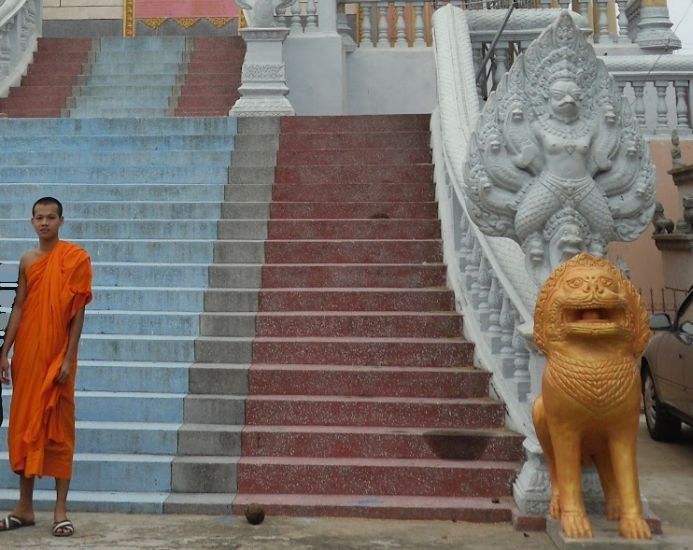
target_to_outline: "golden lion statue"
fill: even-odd
[[[638,360],[650,337],[647,313],[635,288],[618,269],[606,260],[583,253],[569,260],[554,271],[542,288],[536,304],[534,319],[534,336],[537,346],[548,357],[540,394],[533,407],[533,422],[550,469],[552,495],[549,514],[560,521],[563,532],[571,538],[590,538],[592,534],[581,493],[581,464],[595,463],[606,500],[607,519],[619,520],[619,532],[622,537],[647,540],[651,536],[649,527],[642,515],[636,460],[636,442],[641,402],[640,378]]]

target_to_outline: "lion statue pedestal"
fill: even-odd
[[[647,314],[634,287],[618,269],[606,260],[582,252],[555,269],[542,288],[536,304],[534,322],[534,336],[537,347],[548,357],[540,395],[534,403],[533,418],[535,429],[549,466],[552,490],[549,515],[560,522],[561,529],[569,538],[591,538],[592,530],[583,501],[581,483],[581,466],[590,463],[596,465],[605,497],[607,519],[617,521],[620,536],[631,539],[650,539],[650,529],[642,514],[636,459],[636,444],[641,403],[641,385],[638,361],[650,337]]]

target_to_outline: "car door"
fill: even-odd
[[[675,354],[674,360],[678,361],[678,365],[682,372],[684,383],[684,403],[681,410],[689,416],[693,418],[693,294],[690,294],[688,299],[683,305],[679,313],[677,321],[677,339],[674,352]]]

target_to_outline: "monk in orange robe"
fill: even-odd
[[[62,206],[56,198],[44,197],[33,205],[31,222],[39,238],[39,246],[23,255],[20,261],[17,291],[0,356],[1,382],[9,383],[9,350],[14,346],[11,368],[13,389],[8,432],[9,461],[13,471],[19,475],[20,498],[13,512],[0,521],[0,531],[34,525],[33,492],[35,477],[50,476],[56,479],[56,501],[52,531],[55,536],[71,536],[75,527],[67,517],[66,503],[72,471],[75,435],[75,417],[74,384],[77,366],[77,350],[84,320],[84,308],[91,299],[91,267],[89,255],[79,247],[59,239],[59,230],[63,223]]]

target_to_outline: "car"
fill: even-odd
[[[693,288],[692,286],[672,321],[668,314],[658,313],[651,316],[650,327],[654,333],[642,357],[641,369],[644,413],[649,434],[655,441],[676,441],[680,435],[682,422],[693,426]]]

